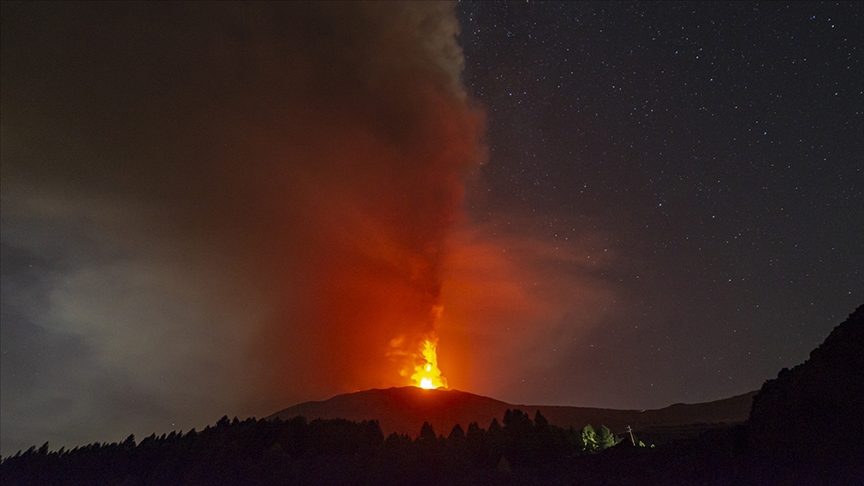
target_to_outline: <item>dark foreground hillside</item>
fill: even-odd
[[[370,484],[619,485],[663,484],[668,485],[728,484],[789,485],[864,485],[864,447],[861,442],[864,305],[833,331],[804,364],[781,372],[777,379],[768,381],[754,399],[750,419],[744,424],[714,427],[695,438],[673,441],[653,448],[634,446],[628,437],[618,441],[606,427],[578,429],[554,426],[539,412],[532,416],[512,409],[483,428],[475,423],[454,427],[442,436],[426,423],[415,439],[404,434],[384,435],[377,421],[283,419],[230,421],[226,418],[202,431],[148,437],[138,443],[132,436],[123,443],[95,444],[68,451],[49,451],[47,445],[3,460],[0,471],[2,485],[79,485],[90,484],[119,485],[206,484],[211,485]]]
[[[864,484],[864,306],[860,306],[847,320],[835,328],[822,344],[812,351],[808,360],[790,370],[783,368],[776,379],[767,381],[754,399],[748,424],[748,447],[755,460],[761,464],[768,464],[774,478],[788,478],[790,482],[799,480],[804,473],[812,474],[812,479],[823,480],[837,476],[847,469],[855,476],[858,484]]]

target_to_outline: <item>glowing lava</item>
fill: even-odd
[[[433,340],[426,339],[422,344],[421,351],[423,358],[421,362],[415,366],[411,379],[415,381],[415,386],[426,389],[447,388],[447,380],[443,376],[437,364],[437,339]]]

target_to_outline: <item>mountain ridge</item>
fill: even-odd
[[[628,410],[546,405],[512,404],[492,398],[457,390],[425,390],[414,387],[393,387],[386,389],[373,389],[333,396],[328,400],[304,402],[276,412],[265,418],[286,420],[301,415],[309,420],[339,418],[356,421],[378,420],[384,434],[397,433],[416,436],[424,422],[429,422],[439,434],[447,435],[456,423],[465,428],[473,421],[485,428],[495,419],[501,420],[507,409],[519,409],[533,417],[538,410],[552,424],[566,428],[572,426],[581,429],[585,424],[605,425],[619,434],[629,426],[636,430],[652,427],[663,427],[696,424],[740,423],[747,419],[755,391],[715,401],[692,404],[677,403],[659,409],[643,410]]]

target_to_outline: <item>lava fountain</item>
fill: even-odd
[[[415,386],[425,389],[447,388],[447,381],[438,367],[437,360],[437,338],[433,337],[425,339],[421,345],[420,350],[422,357],[419,362],[415,367],[411,378],[414,382]]]

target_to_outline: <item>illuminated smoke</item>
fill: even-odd
[[[469,106],[459,80],[462,62],[454,4],[427,3],[289,2],[269,4],[17,4],[3,7],[3,243],[37,253],[63,255],[62,277],[50,280],[49,302],[39,324],[79,336],[96,355],[87,361],[126,378],[115,380],[150,396],[176,414],[207,403],[226,411],[263,413],[292,402],[361,388],[410,384],[400,372],[413,364],[439,313],[448,234],[460,220],[464,180],[482,160],[483,115]]]

